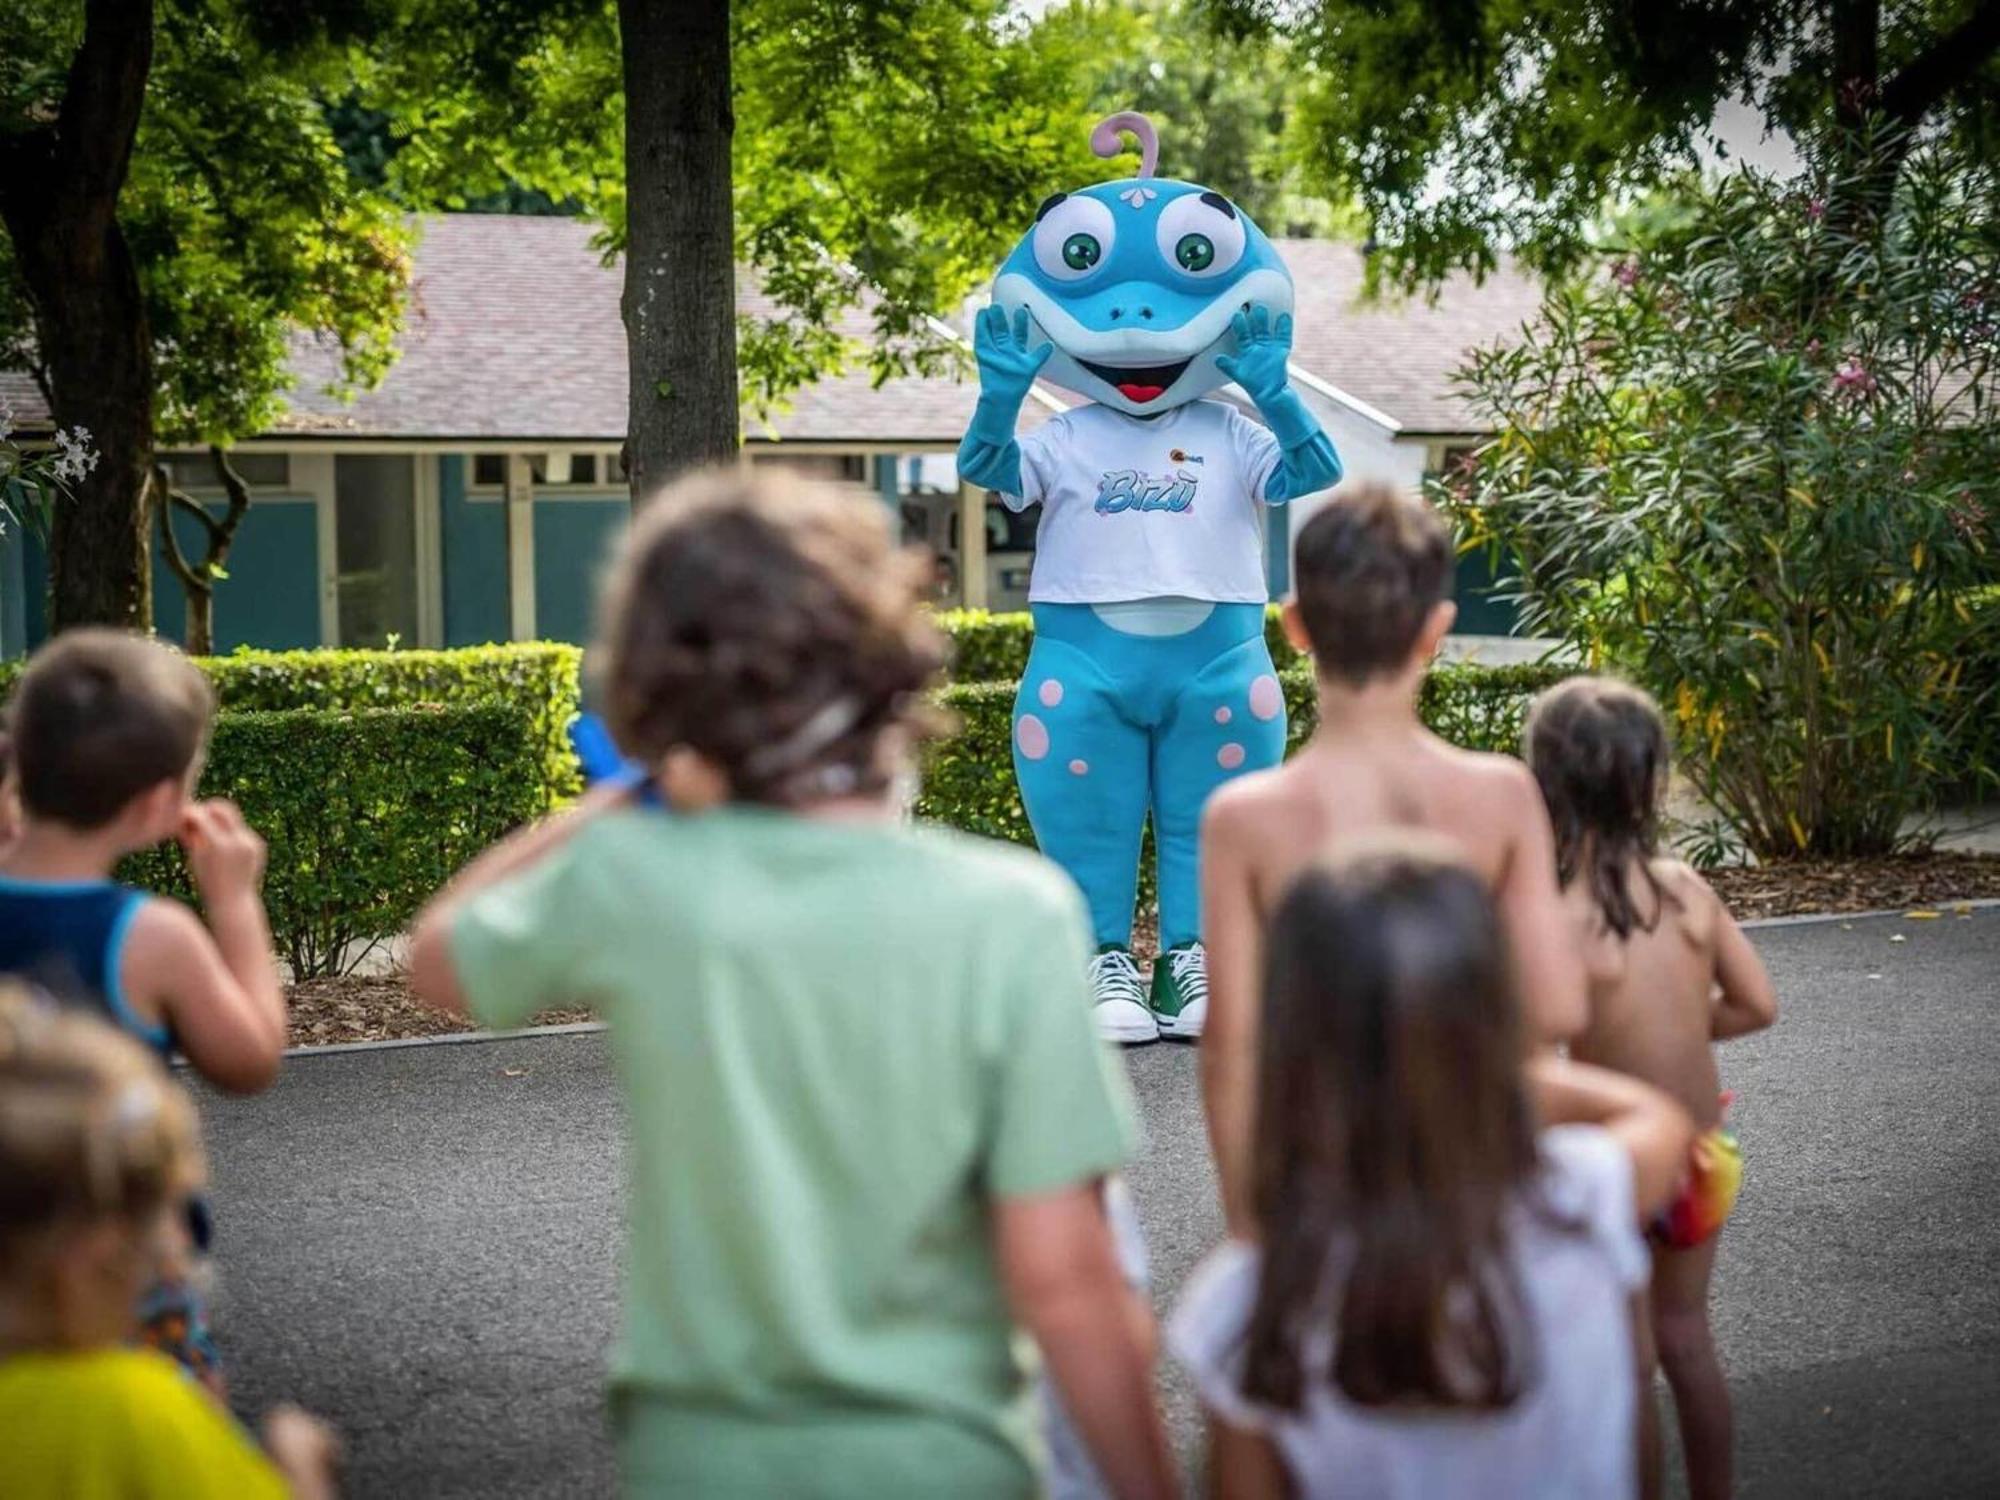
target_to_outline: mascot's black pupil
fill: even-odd
[[[1201,271],[1211,265],[1215,257],[1213,244],[1207,236],[1199,234],[1189,234],[1181,237],[1176,246],[1176,258],[1181,268],[1191,272]]]
[[[1075,233],[1066,238],[1062,247],[1062,257],[1066,265],[1073,270],[1085,270],[1095,265],[1101,256],[1101,248],[1097,238],[1086,233]]]

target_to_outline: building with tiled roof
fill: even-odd
[[[619,457],[628,409],[621,270],[595,247],[590,224],[563,218],[455,214],[429,220],[417,249],[398,361],[378,388],[346,399],[331,395],[338,351],[301,336],[290,361],[296,383],[283,418],[234,452],[256,492],[215,604],[218,645],[456,644],[538,636],[582,640],[588,633],[596,569],[629,512]],[[1452,388],[1452,372],[1470,345],[1505,336],[1534,312],[1535,287],[1516,274],[1448,284],[1435,300],[1360,304],[1363,256],[1353,244],[1295,240],[1282,247],[1298,285],[1294,378],[1333,436],[1350,472],[1414,481],[1478,429]],[[752,461],[783,462],[898,506],[908,532],[940,553],[943,596],[1003,608],[1024,601],[1034,523],[961,488],[950,460],[977,397],[969,358],[959,373],[872,380],[864,353],[873,329],[866,308],[850,311],[839,328],[858,351],[849,368],[806,386],[764,417],[746,413],[744,445]],[[13,651],[39,638],[39,559],[30,540],[0,538],[0,639]],[[29,428],[48,419],[32,381],[0,371],[0,400]],[[168,455],[177,482],[203,498],[218,495],[204,455]],[[175,579],[155,568],[160,628],[178,634],[181,605]],[[1022,416],[1030,427],[1074,401],[1065,392],[1039,387]],[[1279,512],[1272,552],[1274,587],[1284,587],[1288,531]],[[759,319],[779,311],[746,279],[738,312]]]

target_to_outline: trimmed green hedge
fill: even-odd
[[[531,642],[438,650],[241,650],[229,655],[194,659],[198,667],[210,678],[224,711],[341,710],[383,709],[428,704],[455,706],[498,703],[517,706],[526,716],[528,736],[536,749],[543,810],[575,794],[581,786],[565,732],[578,707],[581,649],[567,644]],[[10,691],[24,663],[0,662],[0,696]]]
[[[356,946],[395,934],[452,874],[491,843],[545,810],[549,787],[531,713],[518,704],[488,702],[358,710],[227,711],[217,721],[199,794],[231,798],[270,846],[264,897],[279,954],[300,978],[337,973],[359,956]],[[120,875],[138,885],[193,900],[179,849],[168,845],[129,860]]]
[[[1032,619],[1027,612],[991,613],[981,610],[941,610],[936,619],[953,644],[949,673],[954,683],[1016,682],[1024,673],[1033,641]],[[1272,657],[1281,672],[1304,660],[1283,635],[1278,605],[1266,608],[1266,637]]]
[[[959,682],[943,690],[940,701],[961,720],[957,733],[927,747],[917,814],[972,832],[1032,845],[1033,836],[1019,798],[1012,767],[1012,707],[1018,684],[1013,682]],[[1487,666],[1444,662],[1427,674],[1418,707],[1424,722],[1443,737],[1469,749],[1518,754],[1526,709],[1536,694],[1569,674],[1571,669],[1554,665]],[[1316,685],[1310,667],[1295,664],[1280,672],[1289,718],[1288,751],[1296,750],[1311,734],[1316,722]]]

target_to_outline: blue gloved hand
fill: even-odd
[[[1236,313],[1231,320],[1236,342],[1236,353],[1217,357],[1216,367],[1242,388],[1261,411],[1288,387],[1287,367],[1292,345],[1293,321],[1290,314],[1280,314],[1273,323],[1268,309],[1259,306]]]
[[[990,396],[996,403],[1005,402],[1014,413],[1026,398],[1037,375],[1053,353],[1054,344],[1045,342],[1035,349],[1029,346],[1030,313],[1024,307],[1016,312],[1010,328],[1006,309],[992,304],[980,312],[975,325],[974,350],[979,370],[982,400]]]

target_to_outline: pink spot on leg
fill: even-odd
[[[1214,713],[1214,721],[1219,725],[1227,725],[1233,718],[1232,710],[1226,705],[1217,708]]]
[[[1064,696],[1064,687],[1057,679],[1047,679],[1040,685],[1038,695],[1041,703],[1046,707],[1053,708],[1060,704]]]
[[[1249,692],[1249,703],[1252,714],[1259,720],[1268,721],[1275,719],[1283,712],[1284,703],[1282,689],[1275,676],[1267,674],[1256,678],[1251,685]]]
[[[1086,775],[1089,769],[1088,763],[1084,760],[1079,758],[1070,760],[1068,768],[1072,774],[1080,777]]]
[[[1233,770],[1241,766],[1246,758],[1245,747],[1239,743],[1231,742],[1223,745],[1217,753],[1218,764],[1225,770]]]
[[[1023,756],[1032,761],[1038,761],[1046,757],[1050,748],[1050,737],[1047,728],[1038,717],[1028,714],[1022,716],[1017,723],[1016,730],[1017,744]]]

